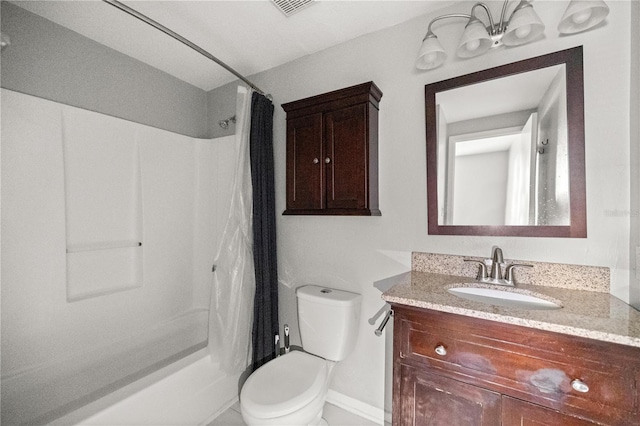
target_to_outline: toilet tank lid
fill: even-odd
[[[323,287],[312,285],[306,285],[308,286],[299,287],[296,291],[298,298],[320,303],[331,305],[353,305],[360,302],[361,295],[355,293]]]

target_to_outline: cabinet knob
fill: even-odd
[[[319,163],[319,159],[318,158],[314,158],[313,160],[313,164],[317,164]]]
[[[438,355],[443,356],[444,356],[448,353],[447,352],[446,348],[442,345],[438,345],[435,349],[435,351]]]
[[[325,161],[326,164],[329,164],[331,161],[332,160],[328,157],[326,157],[324,161]]]
[[[578,392],[585,393],[589,392],[589,386],[585,383],[582,381],[578,379],[574,379],[571,383],[572,388]]]

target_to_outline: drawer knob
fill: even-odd
[[[589,386],[585,383],[582,381],[578,379],[574,379],[571,383],[572,388],[577,392],[586,393],[589,391]]]
[[[438,345],[435,349],[435,351],[438,355],[443,356],[444,356],[448,353],[447,352],[446,348],[442,345]]]
[[[314,158],[313,160],[313,164],[317,164],[319,163],[319,159],[318,158]]]
[[[329,164],[331,161],[332,160],[328,157],[326,157],[324,161],[325,161],[326,164]]]

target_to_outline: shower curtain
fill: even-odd
[[[275,220],[275,195],[273,149],[273,103],[264,96],[239,86],[236,113],[236,140],[238,151],[230,210],[215,262],[216,268],[213,277],[210,315],[209,350],[212,356],[219,358],[222,368],[229,373],[243,372],[250,365],[255,369],[272,359],[275,352],[274,338],[279,329],[278,318],[278,289]]]
[[[251,171],[253,191],[253,221],[255,280],[256,288],[254,302],[252,369],[256,369],[273,358],[275,351],[274,339],[279,330],[278,315],[278,286],[276,240],[273,141],[273,115],[274,107],[271,101],[264,96],[253,92],[252,100],[250,146]]]
[[[251,118],[251,90],[240,86],[238,92],[236,110],[236,133],[237,155],[230,210],[221,241],[218,247],[212,281],[209,331],[209,351],[213,358],[218,358],[223,369],[230,374],[244,371],[250,365],[251,349],[251,335],[253,316],[253,301],[255,290],[255,276],[254,272],[252,222],[252,188],[249,164],[249,138]]]

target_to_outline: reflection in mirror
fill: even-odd
[[[437,93],[436,102],[438,125],[438,175],[442,177],[438,195],[440,208],[439,225],[569,225],[568,161],[566,115],[566,81],[564,64],[542,69]],[[493,93],[507,95],[498,102],[467,102],[468,99],[494,99]]]
[[[429,210],[429,234],[502,235],[586,237],[586,223],[584,179],[584,135],[582,79],[582,48],[578,47],[448,80],[426,86]]]

